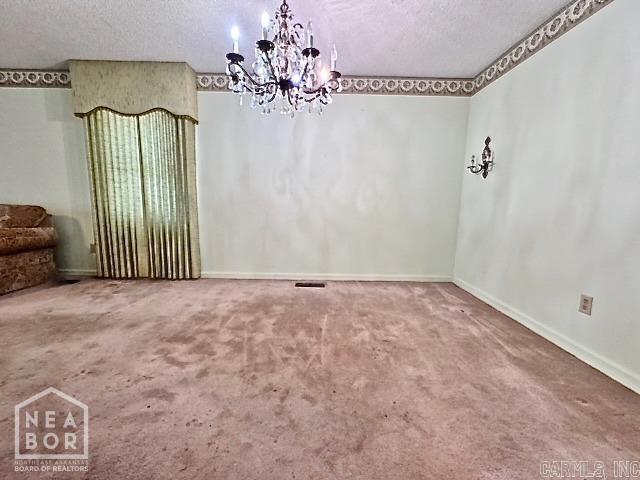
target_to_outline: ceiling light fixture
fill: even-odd
[[[306,27],[293,21],[294,16],[286,0],[283,1],[272,20],[266,12],[262,15],[262,39],[256,42],[255,61],[251,66],[253,73],[249,73],[243,65],[245,59],[239,52],[240,31],[237,26],[232,28],[233,52],[226,55],[227,61],[226,73],[229,77],[229,89],[240,96],[241,102],[246,93],[251,94],[251,106],[258,109],[265,115],[273,112],[278,101],[280,102],[280,113],[294,117],[296,113],[308,109],[310,113],[316,111],[321,115],[324,107],[332,102],[332,93],[342,91],[341,75],[336,69],[338,55],[335,45],[332,50],[330,68],[323,66],[319,50],[314,45],[314,35],[311,20]]]

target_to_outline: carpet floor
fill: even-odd
[[[296,289],[292,282],[204,280],[186,282],[85,280],[80,283],[21,292],[0,299],[0,478],[185,479],[364,479],[368,480],[453,479],[538,479],[542,462],[574,461],[603,462],[611,479],[613,461],[640,460],[640,397],[451,284],[329,282],[326,289]],[[14,472],[14,405],[51,385],[89,405],[89,471],[63,474]]]

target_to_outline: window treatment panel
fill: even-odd
[[[150,265],[149,276],[153,278],[164,278],[173,279],[196,278],[200,277],[200,261],[197,216],[195,165],[195,125],[190,119],[178,118],[163,110],[158,110],[139,117],[144,195],[145,218],[149,250]]]
[[[98,271],[100,276],[112,278],[128,278],[145,277],[171,279],[200,278],[200,263],[195,166],[195,124],[191,119],[178,117],[164,110],[156,110],[139,115],[123,115],[105,108],[98,108],[85,116],[88,144]]]
[[[97,110],[85,118],[89,163],[89,170],[92,195],[94,231],[95,236],[98,276],[112,278],[128,278],[145,277],[149,275],[148,246],[144,223],[144,212],[139,133],[137,117],[123,116],[107,110]]]

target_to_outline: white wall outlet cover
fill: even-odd
[[[584,314],[587,315],[591,316],[592,313],[593,297],[588,296],[583,294],[582,296],[581,294],[580,301],[579,312]]]

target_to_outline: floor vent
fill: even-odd
[[[299,282],[295,284],[295,287],[300,288],[325,288],[325,283],[305,282]]]

